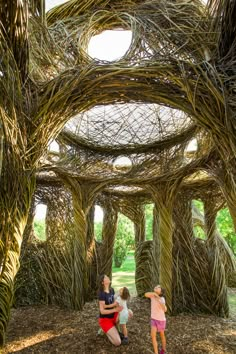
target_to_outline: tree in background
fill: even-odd
[[[34,223],[34,229],[35,235],[39,240],[44,241],[46,240],[46,234],[45,221],[43,220],[35,220]]]
[[[115,267],[121,267],[122,264],[126,258],[129,249],[133,249],[134,247],[134,227],[132,222],[127,217],[122,214],[119,214],[118,225],[115,242],[114,249],[114,254],[113,252]],[[94,227],[95,225],[95,232],[96,238],[98,241],[102,241],[102,222],[95,222]]]
[[[235,256],[236,254],[236,234],[234,231],[234,227],[232,219],[228,208],[223,208],[225,209],[222,209],[218,212],[216,220],[218,230],[225,239],[230,247],[234,254]]]
[[[146,225],[146,239],[148,240],[152,240],[153,238],[153,212],[154,204],[148,204],[146,205],[145,206]]]
[[[228,208],[225,208],[220,210],[217,214],[216,221],[217,227],[221,235],[227,242],[234,254],[235,256],[236,254],[236,233],[234,232],[234,228],[233,221]],[[197,228],[195,225],[194,229],[196,236],[200,238],[205,239],[205,234],[201,227],[197,226]],[[193,202],[195,207],[197,207],[201,213],[204,213],[204,207],[202,202],[198,200],[194,200]]]

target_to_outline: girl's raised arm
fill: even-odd
[[[155,293],[153,292],[148,292],[144,294],[145,297],[150,298],[155,297]]]

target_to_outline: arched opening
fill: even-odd
[[[145,207],[145,218],[146,220],[145,225],[146,231],[146,240],[152,240],[153,238],[153,222],[154,222],[153,218],[154,204],[146,204]]]
[[[132,295],[136,294],[135,279],[134,280],[135,274],[134,245],[135,241],[134,228],[133,222],[127,217],[119,212],[118,224],[113,252],[112,282],[113,286],[117,289],[125,285],[129,290]]]
[[[95,205],[94,220],[94,230],[95,238],[97,241],[101,241],[102,240],[102,236],[103,218],[103,210],[99,205]]]
[[[54,140],[49,144],[48,149],[50,152],[54,152],[58,153],[59,151],[59,144]]]
[[[204,219],[204,206],[202,201],[198,200],[193,200],[192,206],[193,205],[192,211],[193,215],[193,228],[195,237],[199,238],[200,239],[205,240],[206,238],[205,226]]]
[[[114,170],[121,172],[129,172],[131,170],[132,166],[132,162],[129,157],[124,156],[120,156],[114,160],[113,165]]]
[[[47,205],[43,204],[39,204],[36,206],[36,210],[34,218],[34,232],[37,239],[41,241],[45,241],[46,239],[46,222],[45,224],[47,209]]]

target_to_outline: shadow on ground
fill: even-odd
[[[65,310],[54,307],[38,306],[21,308],[13,310],[9,328],[7,345],[3,351],[4,354],[17,353],[37,353],[90,354],[94,353],[99,354],[113,353],[132,354],[144,354],[152,353],[152,349],[149,332],[149,325],[150,305],[148,299],[133,298],[130,303],[130,307],[134,312],[134,317],[128,325],[130,342],[129,346],[123,346],[118,348],[112,347],[104,335],[97,336],[98,325],[97,320],[98,310],[96,301],[86,304],[82,312]],[[223,319],[212,316],[204,316],[182,315],[174,317],[168,317],[167,331],[166,332],[168,347],[168,354],[180,354],[184,353],[195,354],[234,354],[236,351],[236,314],[232,314],[230,318]],[[236,296],[236,291],[231,293],[231,296]]]

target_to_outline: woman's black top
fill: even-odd
[[[114,303],[114,295],[115,293],[113,288],[110,288],[110,289],[109,293],[108,293],[104,291],[100,291],[98,295],[99,302],[100,301],[105,301],[105,305],[109,305],[113,303]],[[114,313],[108,314],[102,314],[100,313],[99,317],[102,318],[112,318],[114,317]],[[114,306],[115,308],[115,305]]]

